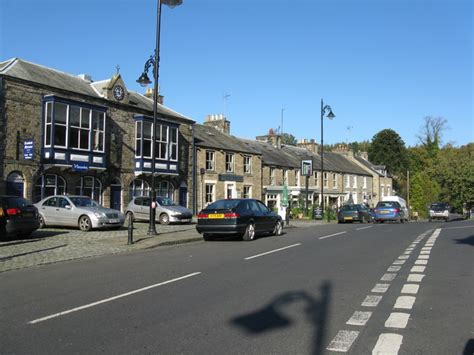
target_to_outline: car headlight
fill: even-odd
[[[98,218],[105,217],[105,214],[101,212],[94,212],[94,215]]]

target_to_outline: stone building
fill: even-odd
[[[88,195],[105,206],[123,210],[133,195],[148,194],[150,187],[153,116],[153,100],[149,97],[128,90],[119,73],[106,80],[94,82],[88,75],[75,76],[19,59],[15,58],[0,63],[0,194],[14,194],[26,197],[34,202],[53,194],[75,194]],[[156,142],[156,188],[159,195],[170,197],[181,204],[188,205],[187,177],[188,173],[189,150],[184,142],[190,139],[192,120],[164,106],[159,103]]]

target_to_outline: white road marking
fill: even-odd
[[[405,260],[395,260],[393,263],[393,265],[402,265],[407,261]]]
[[[428,264],[428,260],[421,260],[419,259],[415,261],[415,265],[426,265]]]
[[[434,243],[427,243],[426,242],[425,247],[433,247],[434,245]]]
[[[409,255],[401,255],[397,258],[403,260],[407,260],[409,257]]]
[[[397,274],[393,273],[388,273],[384,274],[380,280],[383,281],[392,281],[396,278]]]
[[[408,247],[412,248],[416,248],[417,245],[416,244],[412,244]]]
[[[418,272],[423,273],[425,271],[426,267],[427,266],[413,266],[410,271],[411,272],[413,273]]]
[[[354,331],[340,330],[337,334],[336,336],[330,343],[326,349],[332,351],[343,352],[347,352],[357,337],[358,337],[359,333],[358,331]]]
[[[378,293],[385,293],[388,289],[390,285],[391,284],[376,284],[372,290],[371,291],[371,292]]]
[[[385,333],[380,335],[376,344],[372,351],[372,355],[394,355],[398,354],[398,352],[402,343],[403,337],[402,335],[396,334]]]
[[[419,285],[417,284],[407,284],[403,285],[401,292],[403,294],[417,294],[419,289]]]
[[[422,250],[421,252],[420,250],[420,255],[430,255],[430,251],[426,251]]]
[[[368,295],[361,304],[362,306],[369,307],[376,307],[382,298],[382,296],[374,295]]]
[[[424,247],[420,250],[423,251],[431,251],[432,249],[432,247]]]
[[[112,297],[78,307],[57,313],[47,316],[30,321],[29,324],[34,324],[58,317],[75,312],[96,306],[105,303],[112,301],[132,295],[141,292],[146,291],[151,289],[178,281],[195,276],[201,274],[201,272],[195,272],[190,274],[163,282],[145,287],[122,294]]]
[[[405,255],[410,255],[412,251],[406,251],[402,253]]]
[[[386,270],[389,272],[395,272],[400,271],[401,267],[402,266],[391,266]]]
[[[356,311],[352,316],[345,324],[359,326],[364,326],[372,315],[372,312],[366,312]]]
[[[410,251],[410,252],[414,250],[414,248],[406,248],[405,251]]]
[[[276,249],[266,252],[252,256],[246,258],[243,260],[248,260],[256,258],[262,256],[266,255],[280,251],[290,248],[292,248],[301,245],[301,243],[298,243],[288,246]]]
[[[425,259],[425,260],[429,259],[430,256],[425,254],[426,255],[420,255],[419,254],[418,259]]]
[[[405,309],[412,309],[413,306],[416,299],[416,297],[412,296],[399,296],[396,301],[394,308]]]
[[[364,227],[356,228],[356,230],[362,230],[372,228],[372,226],[368,226]]]
[[[385,323],[385,327],[402,329],[406,328],[410,316],[411,315],[407,313],[393,312],[386,321]]]
[[[319,238],[320,240],[328,238],[339,235],[347,233],[347,231],[344,231],[340,232],[333,234],[325,236]]]
[[[410,274],[407,279],[408,282],[421,282],[425,276],[426,275],[420,274]]]

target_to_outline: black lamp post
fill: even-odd
[[[152,157],[151,180],[151,190],[150,207],[148,235],[157,235],[155,223],[156,192],[155,186],[156,154],[156,135],[157,115],[158,93],[159,65],[160,40],[161,10],[162,4],[168,5],[169,7],[173,8],[182,4],[182,0],[157,0],[157,14],[156,37],[156,43],[154,56],[152,56],[146,61],[143,72],[137,80],[140,85],[144,87],[151,83],[151,82],[147,74],[149,69],[153,66],[154,81],[153,100],[153,116],[152,139]]]
[[[321,101],[321,207],[322,215],[324,215],[324,171],[323,173],[324,165],[324,152],[323,131],[323,123],[324,115],[328,112],[326,116],[327,118],[332,119],[336,117],[332,111],[331,107],[328,105],[324,105],[322,98]]]

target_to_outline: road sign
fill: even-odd
[[[301,175],[304,176],[311,176],[312,174],[312,160],[302,160],[301,163]]]

